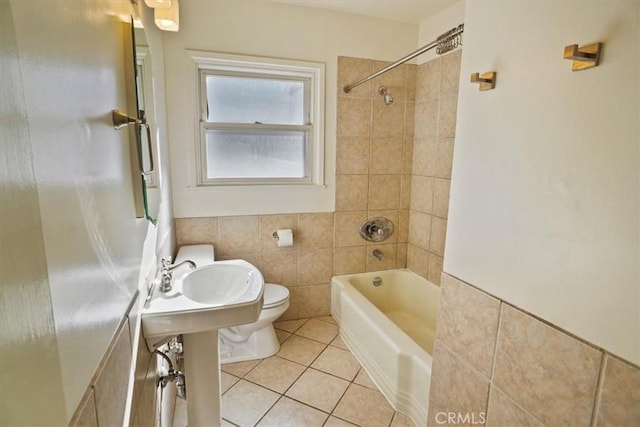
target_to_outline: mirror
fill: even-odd
[[[155,225],[157,220],[160,203],[160,180],[157,166],[153,161],[159,157],[156,131],[157,127],[152,80],[152,58],[147,36],[140,20],[134,20],[133,31],[133,44],[135,64],[135,87],[138,118],[144,125],[136,125],[136,135],[139,153],[139,167],[142,178],[142,185],[145,217]]]

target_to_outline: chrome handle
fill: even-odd
[[[151,129],[146,119],[145,110],[139,110],[139,114],[140,118],[130,116],[118,110],[112,110],[112,118],[114,129],[119,130],[130,125],[134,125],[136,128],[136,135],[139,142],[141,138],[140,129],[141,125],[146,129],[147,139],[147,145],[149,156],[149,170],[145,170],[142,155],[142,150],[141,143],[138,142],[138,159],[139,171],[144,175],[150,174],[154,169],[154,163],[151,138]]]

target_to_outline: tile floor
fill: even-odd
[[[338,327],[331,317],[275,322],[276,332],[281,343],[281,350],[275,355],[266,359],[222,365],[222,406],[223,426],[324,427],[350,426],[373,427],[414,427],[411,419],[393,409],[345,345],[338,335]],[[186,423],[186,402],[177,398],[173,427],[184,427]]]

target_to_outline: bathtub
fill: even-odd
[[[340,336],[378,387],[395,409],[411,417],[418,426],[426,426],[427,422],[433,345],[440,292],[440,287],[406,269],[375,272],[332,277],[331,296],[331,311],[340,328]],[[372,283],[379,278],[383,281],[378,287]]]

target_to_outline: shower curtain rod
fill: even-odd
[[[356,82],[344,86],[343,91],[348,94],[352,89],[396,67],[437,46],[438,46],[437,54],[443,54],[458,47],[461,43],[459,36],[464,32],[464,24],[461,24],[442,34],[434,41],[413,52],[402,58],[383,68]]]

